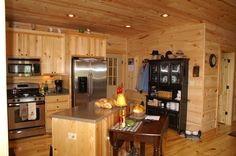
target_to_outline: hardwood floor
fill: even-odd
[[[231,131],[236,130],[236,121],[231,126],[219,125],[217,129],[207,132],[202,135],[202,139],[198,141],[194,140],[189,140],[185,138],[181,137],[174,131],[170,129],[168,131],[166,140],[165,144],[165,148],[164,152],[165,156],[190,156],[188,155],[195,156],[236,156],[236,138],[228,135]],[[50,146],[52,140],[50,135],[43,135],[45,136],[40,136],[23,139],[15,140],[9,142],[9,147],[14,149],[16,156],[49,156],[49,152]],[[152,145],[146,145],[146,156],[153,156],[153,150]]]
[[[9,142],[9,148],[14,148],[15,154],[17,156],[49,156],[50,149],[50,145],[52,141],[51,135],[46,135],[42,136],[30,137],[29,138],[14,140]]]

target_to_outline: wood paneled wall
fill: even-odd
[[[127,80],[126,87],[133,95],[137,95],[135,88],[136,84],[136,80],[138,72],[137,71],[140,67],[144,58],[150,58],[150,55],[154,49],[158,50],[161,54],[165,55],[166,51],[171,50],[174,54],[178,50],[182,50],[187,57],[190,58],[189,67],[189,73],[188,96],[188,104],[187,125],[187,129],[192,130],[197,130],[201,129],[202,120],[203,112],[204,81],[204,48],[205,44],[204,41],[205,33],[205,24],[198,24],[194,25],[188,25],[176,27],[167,28],[167,29],[138,35],[132,38],[128,38],[128,57],[135,57],[135,68],[134,72],[128,72],[127,76]],[[200,72],[199,77],[192,77],[192,70],[194,65],[200,65]],[[135,99],[143,100],[145,95],[146,94],[141,94],[144,96],[139,96]],[[131,82],[133,84],[127,84]]]
[[[135,70],[132,72],[127,72],[126,78],[128,83],[125,86],[129,93],[129,95],[133,95],[137,98],[130,98],[139,101],[145,99],[145,94],[140,95],[135,89],[138,71],[141,65],[141,61],[145,58],[150,58],[151,50],[157,49],[162,54],[169,50],[175,53],[178,50],[182,50],[189,59],[190,57],[189,68],[188,100],[187,129],[190,130],[201,130],[204,132],[216,127],[217,121],[218,94],[219,80],[219,71],[220,59],[217,60],[217,66],[211,68],[209,64],[209,57],[212,52],[219,58],[222,51],[229,52],[236,52],[236,34],[216,26],[209,23],[203,23],[201,24],[178,26],[169,28],[148,33],[140,34],[128,39],[128,43],[127,45],[128,49],[127,58],[132,57],[135,59]],[[200,72],[199,77],[193,77],[192,70],[194,65],[200,65]],[[236,120],[236,90],[234,86],[233,120]]]
[[[216,128],[217,122],[217,114],[218,98],[219,78],[220,62],[221,64],[220,59],[217,60],[217,64],[214,68],[210,67],[209,60],[210,54],[214,54],[218,57],[216,58],[220,58],[220,49],[219,44],[206,40],[205,41],[205,56],[204,61],[205,59],[204,72],[204,99],[203,110],[202,127],[202,131],[206,131],[211,129]]]
[[[212,47],[211,51],[217,51],[218,55],[218,58],[220,58],[222,52],[236,52],[236,33],[234,32],[223,29],[210,23],[206,23],[206,43],[212,44],[211,49]],[[234,81],[234,88],[233,107],[233,113],[232,111],[233,116],[233,120],[236,120],[236,85],[236,81]],[[210,51],[206,44],[206,54],[208,50]],[[218,59],[219,64],[220,63],[220,59]],[[234,77],[236,78],[236,72]],[[206,73],[207,75],[207,72]]]

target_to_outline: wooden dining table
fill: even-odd
[[[113,156],[118,156],[118,153],[119,149],[125,141],[129,141],[132,147],[134,141],[135,142],[139,142],[140,144],[140,154],[141,156],[145,156],[145,144],[153,144],[154,148],[154,156],[162,155],[163,155],[162,145],[163,143],[163,139],[167,131],[168,127],[168,118],[167,114],[162,116],[161,115],[159,120],[143,120],[142,123],[136,132],[125,131],[113,129],[110,129],[109,132],[110,141],[112,145],[113,149]]]

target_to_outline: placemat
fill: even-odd
[[[110,129],[115,130],[126,131],[135,132],[136,132],[142,123],[142,121],[140,121],[136,122],[136,124],[132,127],[127,127],[121,128],[119,127],[119,123],[117,123]]]

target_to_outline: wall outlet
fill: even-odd
[[[68,139],[71,140],[76,140],[77,138],[77,134],[72,132],[68,132]]]

